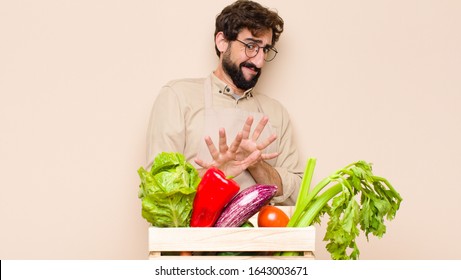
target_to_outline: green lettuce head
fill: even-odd
[[[191,164],[186,161],[184,155],[177,153],[172,153],[162,152],[156,156],[153,163],[150,171],[146,171],[142,166],[138,171],[141,181],[138,197],[142,200],[142,215],[148,222],[157,227],[188,227],[190,223],[193,202],[200,179],[198,172]]]

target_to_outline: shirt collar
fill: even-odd
[[[228,96],[236,100],[240,100],[240,99],[253,97],[253,88],[246,90],[242,96],[239,95],[234,92],[231,87],[230,87],[216,76],[213,72],[211,75],[213,87],[213,91],[218,93],[224,95]]]

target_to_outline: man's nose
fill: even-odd
[[[265,62],[265,55],[263,50],[261,49],[260,49],[256,56],[251,59],[251,61],[256,67],[261,68],[264,66]]]

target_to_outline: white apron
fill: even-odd
[[[248,116],[252,115],[254,119],[250,134],[250,138],[255,128],[263,116],[262,109],[257,99],[255,98],[258,108],[258,112],[250,112],[237,108],[213,108],[213,104],[212,83],[210,75],[205,81],[204,88],[205,111],[204,124],[204,134],[202,138],[203,140],[206,136],[210,136],[215,146],[218,148],[219,142],[219,128],[225,128],[227,139],[227,144],[230,145],[239,131],[241,131]],[[233,179],[244,189],[256,183],[249,172],[246,170],[241,174]],[[213,161],[204,139],[200,145],[197,157],[207,163]],[[262,141],[266,139],[275,132],[269,121],[259,137],[258,141]],[[278,151],[277,139],[267,147],[262,153],[274,153]],[[276,161],[274,159],[267,162]]]

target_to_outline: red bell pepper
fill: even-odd
[[[215,167],[211,167],[206,172],[199,183],[194,200],[190,225],[192,227],[212,227],[219,217],[223,209],[226,205],[239,191],[240,187],[234,180],[227,178],[223,172]]]

